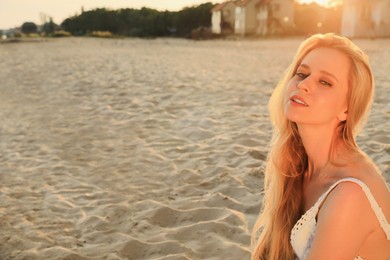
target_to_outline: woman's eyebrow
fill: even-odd
[[[338,82],[338,80],[336,76],[335,76],[331,73],[327,71],[323,70],[321,70],[320,73],[325,74],[331,77]],[[306,64],[301,64],[297,67],[300,68],[298,67],[302,67],[306,69],[311,69],[309,68],[311,67]]]
[[[327,75],[331,77],[336,81],[338,82],[338,80],[332,73],[322,70],[320,72]]]

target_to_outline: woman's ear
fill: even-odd
[[[341,112],[338,116],[337,118],[341,121],[346,121],[348,116],[348,110],[344,110],[346,111]]]

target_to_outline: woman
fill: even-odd
[[[265,192],[261,213],[254,227],[252,239],[253,250],[252,259],[276,260],[297,259],[351,259],[386,260],[390,259],[390,191],[374,163],[360,150],[355,141],[355,137],[364,122],[373,99],[374,81],[367,56],[348,39],[332,34],[318,35],[309,38],[302,43],[291,65],[273,93],[269,103],[270,115],[274,128],[274,132],[265,172],[264,186]]]

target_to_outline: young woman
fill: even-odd
[[[309,38],[302,43],[291,65],[275,90],[269,102],[270,115],[274,128],[274,132],[265,170],[264,189],[265,193],[260,215],[254,227],[252,239],[253,252],[252,259],[277,260],[299,259],[332,260],[364,259],[369,260],[390,260],[390,191],[375,165],[357,146],[355,137],[365,120],[373,99],[374,87],[374,80],[367,55],[346,38],[331,34],[318,35]]]

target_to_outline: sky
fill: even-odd
[[[103,7],[112,9],[129,8],[134,8],[138,9],[142,7],[147,7],[159,10],[164,10],[177,11],[189,6],[198,5],[207,2],[218,3],[223,1],[201,0],[0,0],[0,29],[7,29],[21,26],[25,22],[29,21],[38,24],[42,24],[42,14],[52,18],[55,23],[59,24],[68,17],[81,13],[81,8],[83,7],[85,11],[97,8],[103,8]]]

